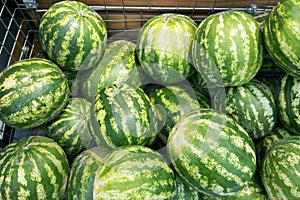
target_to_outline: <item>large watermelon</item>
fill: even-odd
[[[98,13],[85,4],[77,1],[62,1],[52,5],[42,17],[39,28],[39,35],[41,44],[43,49],[47,54],[51,60],[58,64],[61,68],[76,71],[80,69],[87,69],[92,67],[100,61],[107,39],[107,30],[104,21]]]
[[[278,114],[279,118],[284,127],[290,131],[295,134],[300,134],[300,113],[299,109],[300,105],[300,78],[296,78],[292,76],[286,74],[286,75],[282,77],[281,81],[280,81],[276,99],[277,99],[278,103],[277,102]]]
[[[256,156],[253,142],[248,134],[235,120],[224,114],[215,110],[209,109],[204,109],[193,111],[183,116],[179,122],[173,128],[168,139],[167,148],[170,159],[176,171],[186,182],[202,193],[212,196],[227,196],[234,195],[244,188],[252,178],[256,169]]]
[[[70,91],[67,80],[62,73],[58,66],[48,60],[40,58],[33,58],[20,61],[3,70],[0,74],[0,120],[4,121],[6,124],[12,127],[23,128],[31,128],[39,126],[53,119],[58,113],[62,111],[68,100],[70,95]]]
[[[93,144],[92,134],[91,131],[92,131],[90,119],[91,111],[91,104],[88,100],[81,98],[70,98],[68,104],[60,114],[53,120],[47,125],[47,130],[45,136],[52,138],[55,141],[63,148],[67,155],[71,160],[75,158],[78,154],[87,148],[90,148]]]
[[[67,183],[69,171],[69,164],[66,155],[61,147],[51,139],[40,136],[31,136],[29,137],[23,138],[5,147],[0,154],[0,199],[6,200],[11,199],[26,199],[43,200],[47,199],[60,200],[63,198]]]
[[[227,87],[226,99],[224,100],[218,96],[215,96],[215,100],[214,103],[216,107],[222,110],[222,108],[224,105],[226,113],[230,115],[239,122],[241,126],[245,129],[252,138],[259,138],[264,136],[270,133],[273,129],[277,121],[277,113],[276,106],[273,94],[269,88],[264,84],[257,80],[253,79],[246,84],[239,86]]]
[[[137,86],[141,86],[141,81],[140,77],[139,72],[135,58],[135,51],[136,45],[132,42],[124,40],[117,40],[107,45],[102,59],[100,63],[92,70],[91,74],[87,77],[81,76],[83,77],[81,85],[81,92],[87,99],[91,100],[95,99],[94,98],[98,87],[100,89],[110,84],[124,84],[122,83],[132,84]]]
[[[300,136],[290,136],[281,140],[273,146],[267,154],[263,161],[262,166],[261,174],[262,180],[267,192],[269,199],[300,199],[300,178],[299,174],[300,168]]]
[[[297,0],[284,0],[279,3],[270,13],[266,20],[263,33],[266,46],[268,51],[269,51],[270,55],[277,65],[279,65],[284,71],[290,75],[300,78],[300,40],[299,36],[300,32],[300,2]]]
[[[131,85],[124,84],[120,85],[112,84],[98,91],[91,111],[92,113],[93,133],[97,144],[103,147],[110,148],[127,145],[141,145],[150,146],[154,141],[157,130],[157,121],[156,110],[152,105],[149,98],[141,88]]]
[[[79,154],[72,163],[68,180],[66,195],[66,200],[93,200],[94,181],[98,168],[104,163],[104,159],[108,152],[102,149],[96,147],[94,148],[88,149]]]
[[[132,146],[126,146],[120,147],[114,150],[107,155],[103,164],[96,172],[96,175],[94,183],[94,200],[124,200],[137,199],[158,200],[171,199],[176,193],[176,184],[173,170],[172,170],[163,156],[149,148],[143,146],[136,145]]]
[[[167,13],[159,15],[152,18],[145,23],[139,32],[137,44],[137,57],[142,67],[149,76],[159,83],[166,84],[176,83],[181,81],[190,76],[194,73],[194,68],[190,63],[188,59],[190,43],[191,43],[197,27],[195,22],[187,16],[173,13]]]
[[[250,15],[241,11],[230,10],[228,11],[220,12],[209,16],[202,21],[198,27],[193,41],[191,47],[191,59],[193,64],[202,76],[206,83],[223,87],[224,86],[236,86],[244,84],[250,81],[256,74],[260,68],[263,60],[263,48],[260,27],[254,18]]]

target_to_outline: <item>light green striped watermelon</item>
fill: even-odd
[[[163,127],[158,134],[158,136],[163,143],[166,144],[169,133],[175,124],[180,120],[181,116],[189,112],[194,110],[198,110],[201,108],[211,108],[210,103],[208,99],[204,96],[198,100],[197,96],[194,90],[190,86],[183,84],[178,84],[174,85],[168,86],[158,88],[149,94],[150,99],[153,104],[158,105],[157,107],[159,123],[160,123],[159,127]]]
[[[122,84],[112,84],[98,91],[91,110],[92,114],[93,132],[96,143],[100,146],[106,148],[113,148],[126,145],[142,145],[149,146],[154,142],[157,131],[157,116],[155,108],[152,105],[149,98],[141,88],[132,85]]]
[[[38,136],[31,136],[19,139],[18,141],[6,146],[0,154],[0,199],[7,200],[16,199],[20,200],[23,199],[46,200],[44,199],[60,200],[63,198],[67,183],[69,171],[69,164],[66,155],[63,150],[59,145],[49,138]]]
[[[41,44],[43,49],[47,54],[49,58],[59,65],[63,69],[75,71],[91,68],[100,61],[107,39],[107,30],[104,21],[98,13],[85,4],[77,1],[62,1],[52,5],[42,17],[39,28],[39,35]]]
[[[280,81],[276,99],[277,99],[278,103],[277,102],[278,115],[281,122],[285,128],[295,134],[300,134],[300,113],[299,109],[300,105],[300,79],[286,74],[286,75],[282,77],[281,81]]]
[[[272,132],[263,138],[256,144],[257,162],[259,169],[262,165],[262,162],[265,156],[272,147],[279,141],[284,138],[292,135],[291,133],[284,128],[279,126],[276,126],[272,131]]]
[[[96,175],[94,183],[94,199],[97,200],[103,199],[108,200],[122,200],[137,199],[158,200],[171,199],[176,193],[176,183],[174,173],[172,169],[168,164],[165,158],[160,154],[147,147],[136,145],[131,146],[126,146],[120,147],[114,150],[107,155],[103,164],[96,172]]]
[[[251,15],[241,11],[231,10],[227,11],[221,12],[209,16],[202,21],[198,27],[193,41],[191,47],[191,59],[194,66],[208,84],[219,86],[235,86],[242,85],[250,81],[256,74],[262,65],[263,57],[263,48],[260,28],[256,20]]]
[[[55,141],[63,148],[67,155],[69,159],[73,160],[78,154],[87,148],[90,148],[93,144],[93,140],[91,131],[92,131],[90,119],[91,111],[91,103],[87,100],[83,98],[70,98],[68,104],[60,114],[53,120],[47,125],[47,130],[45,136],[52,138]]]
[[[7,125],[17,128],[31,128],[39,126],[50,121],[65,107],[70,95],[70,91],[67,80],[58,66],[48,60],[39,58],[33,58],[20,61],[8,67],[0,73],[0,120],[4,121]]]
[[[168,139],[167,148],[169,157],[177,173],[189,184],[200,192],[207,195],[214,196],[231,196],[236,194],[243,189],[252,178],[256,169],[256,158],[254,145],[252,140],[246,131],[232,118],[218,111],[210,109],[203,109],[200,111],[193,111],[183,116],[179,122],[173,128]]]
[[[269,88],[264,84],[256,79],[252,79],[251,81],[246,84],[239,86],[227,87],[226,99],[224,100],[218,96],[215,96],[215,102],[214,100],[215,107],[221,109],[224,105],[226,113],[233,117],[248,133],[252,138],[259,138],[264,136],[268,134],[272,131],[276,124],[277,120],[277,113],[276,106],[273,94]]]
[[[187,16],[181,14],[171,13],[166,13],[153,17],[144,24],[138,34],[137,47],[137,57],[144,71],[152,78],[159,83],[166,84],[178,83],[192,75],[195,71],[188,59],[189,52],[189,48],[195,33],[197,27],[195,22]]]
[[[94,148],[88,149],[79,154],[72,163],[70,171],[66,193],[66,199],[69,200],[93,200],[94,181],[98,168],[104,163],[104,159],[108,152],[102,149],[96,147]]]
[[[279,65],[284,71],[290,75],[300,78],[300,40],[299,36],[300,32],[300,2],[296,0],[283,0],[285,1],[280,1],[278,5],[271,11],[265,23],[263,34],[265,43],[270,55],[277,65]]]
[[[139,74],[139,70],[137,66],[135,55],[135,51],[136,45],[132,42],[124,40],[116,40],[106,46],[104,54],[102,59],[100,63],[94,68],[89,76],[83,79],[81,84],[82,88],[82,93],[87,99],[92,100],[94,99],[97,89],[101,89],[108,85],[115,83],[116,84],[123,84],[123,83],[136,85],[137,86],[141,86],[141,79]]]
[[[269,199],[300,199],[300,178],[299,174],[300,168],[300,136],[290,136],[281,140],[273,146],[267,154],[263,161],[261,173],[262,181],[266,189]]]

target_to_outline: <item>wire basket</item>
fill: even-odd
[[[100,14],[105,22],[108,32],[109,40],[125,39],[135,42],[140,29],[146,21],[156,15],[169,12],[183,14],[189,16],[198,24],[205,18],[210,15],[219,12],[229,10],[242,10],[254,14],[258,12],[269,10],[276,6],[279,1],[263,0],[251,1],[253,0],[232,0],[228,1],[222,0],[168,0],[164,1],[158,0],[143,0],[139,1],[133,0],[82,0],[80,1],[90,6]],[[59,1],[53,0],[1,0],[2,7],[0,11],[0,39],[1,43],[0,52],[0,71],[19,60],[33,57],[42,51],[39,41],[38,34],[38,28],[42,16],[50,6]],[[0,149],[13,141],[21,137],[34,134],[40,134],[42,128],[26,130],[11,128],[0,121]]]

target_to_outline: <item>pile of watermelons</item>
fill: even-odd
[[[111,199],[115,200],[136,199],[279,199],[300,199],[300,6],[300,2],[296,0],[284,0],[269,12],[258,13],[254,16],[242,11],[230,10],[210,15],[197,25],[190,17],[176,13],[165,13],[149,19],[140,29],[136,43],[124,40],[109,41],[105,24],[100,15],[85,4],[74,1],[63,1],[52,5],[42,17],[39,29],[40,42],[44,52],[36,57],[19,61],[0,72],[0,120],[12,127],[31,130],[43,127],[43,134],[25,137],[5,147],[0,153],[0,199],[81,199]]]

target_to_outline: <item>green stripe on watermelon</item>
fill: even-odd
[[[103,20],[99,14],[83,3],[75,1],[62,1],[52,5],[42,17],[39,29],[39,35],[42,47],[49,57],[52,60],[58,64],[61,68],[76,71],[80,69],[87,69],[92,67],[100,61],[107,39],[107,32],[105,24]]]
[[[137,44],[137,57],[144,71],[152,78],[159,83],[168,84],[177,83],[191,76],[194,72],[194,67],[190,64],[188,59],[189,47],[197,27],[195,22],[187,16],[181,14],[169,13],[158,15],[148,20],[143,26],[139,32]]]
[[[110,148],[126,145],[141,145],[150,146],[154,141],[157,129],[157,118],[155,109],[152,105],[149,98],[141,88],[131,85],[124,84],[120,85],[113,84],[115,85],[110,85],[99,91],[96,95],[96,99],[93,105],[92,111],[94,120],[93,119],[94,134],[97,144],[101,146],[106,143]]]
[[[3,70],[0,74],[0,97],[1,101],[0,108],[0,120],[4,121],[8,126],[19,128],[31,128],[39,126],[50,121],[65,107],[70,95],[70,91],[67,80],[62,73],[58,66],[48,60],[39,58],[33,58],[20,61]]]
[[[116,84],[123,84],[123,83],[136,85],[137,86],[141,86],[141,81],[140,77],[139,72],[135,58],[135,51],[136,45],[132,42],[124,40],[117,40],[107,45],[102,59],[99,65],[98,65],[92,70],[91,74],[83,78],[81,86],[82,91],[81,91],[86,99],[93,100],[96,94],[97,89],[101,89],[108,85],[115,83]]]
[[[53,120],[47,125],[47,131],[45,135],[46,136],[51,138],[59,144],[64,150],[69,158],[72,160],[81,152],[87,148],[91,147],[93,144],[93,140],[92,138],[90,117],[91,111],[90,112],[91,107],[91,103],[87,100],[82,98],[70,98],[68,104],[60,114]]]
[[[32,136],[20,139],[16,142],[6,146],[0,154],[0,184],[1,188],[0,193],[0,199],[31,199],[42,200],[47,199],[60,200],[63,198],[67,182],[69,171],[69,165],[65,154],[62,148],[52,140],[48,138],[40,136]]]
[[[263,161],[262,166],[262,170],[261,177],[269,198],[272,199],[300,199],[300,178],[299,174],[300,166],[300,136],[290,136],[281,140],[273,146],[267,154]]]
[[[263,50],[261,33],[259,25],[253,17],[245,12],[230,10],[211,15],[203,20],[198,27],[193,41],[191,47],[191,58],[192,63],[208,84],[219,86],[235,86],[242,85],[250,81],[256,74],[260,68],[263,60]]]
[[[276,97],[278,104],[277,102],[278,115],[281,122],[285,128],[295,134],[300,134],[300,116],[299,112],[300,100],[300,89],[299,91],[300,83],[300,79],[286,74],[280,81]]]
[[[233,117],[248,133],[252,138],[259,138],[264,136],[270,133],[273,129],[276,124],[277,120],[277,112],[274,97],[270,89],[264,84],[256,79],[253,79],[249,82],[241,86],[229,87],[227,88],[226,99],[225,101],[217,95],[214,102],[216,108],[221,107],[225,104],[226,113]]]
[[[265,43],[270,55],[277,65],[278,65],[288,74],[296,77],[300,77],[300,40],[299,35],[300,31],[298,27],[300,26],[300,15],[299,17],[300,9],[300,2],[296,0],[281,1],[270,13],[265,23],[263,34]]]
[[[157,152],[144,146],[135,145],[133,146],[126,146],[120,147],[114,150],[107,155],[103,164],[96,173],[94,185],[94,199],[98,200],[102,199],[113,200],[142,199],[154,199],[152,200],[161,199],[171,199],[176,193],[176,185],[174,173],[163,156]]]
[[[168,139],[167,150],[171,161],[177,173],[189,184],[195,188],[200,192],[212,196],[227,196],[234,195],[241,190],[250,181],[254,174],[256,167],[256,156],[253,141],[245,130],[234,120],[230,117],[218,111],[210,109],[203,109],[200,111],[194,111],[189,113],[182,117],[180,121],[173,128]]]
[[[72,163],[69,176],[66,194],[66,199],[69,200],[79,199],[82,200],[89,200],[93,199],[94,181],[96,173],[98,169],[103,163],[104,159],[108,152],[102,149],[96,148],[91,148],[93,149],[88,149],[79,154]]]

